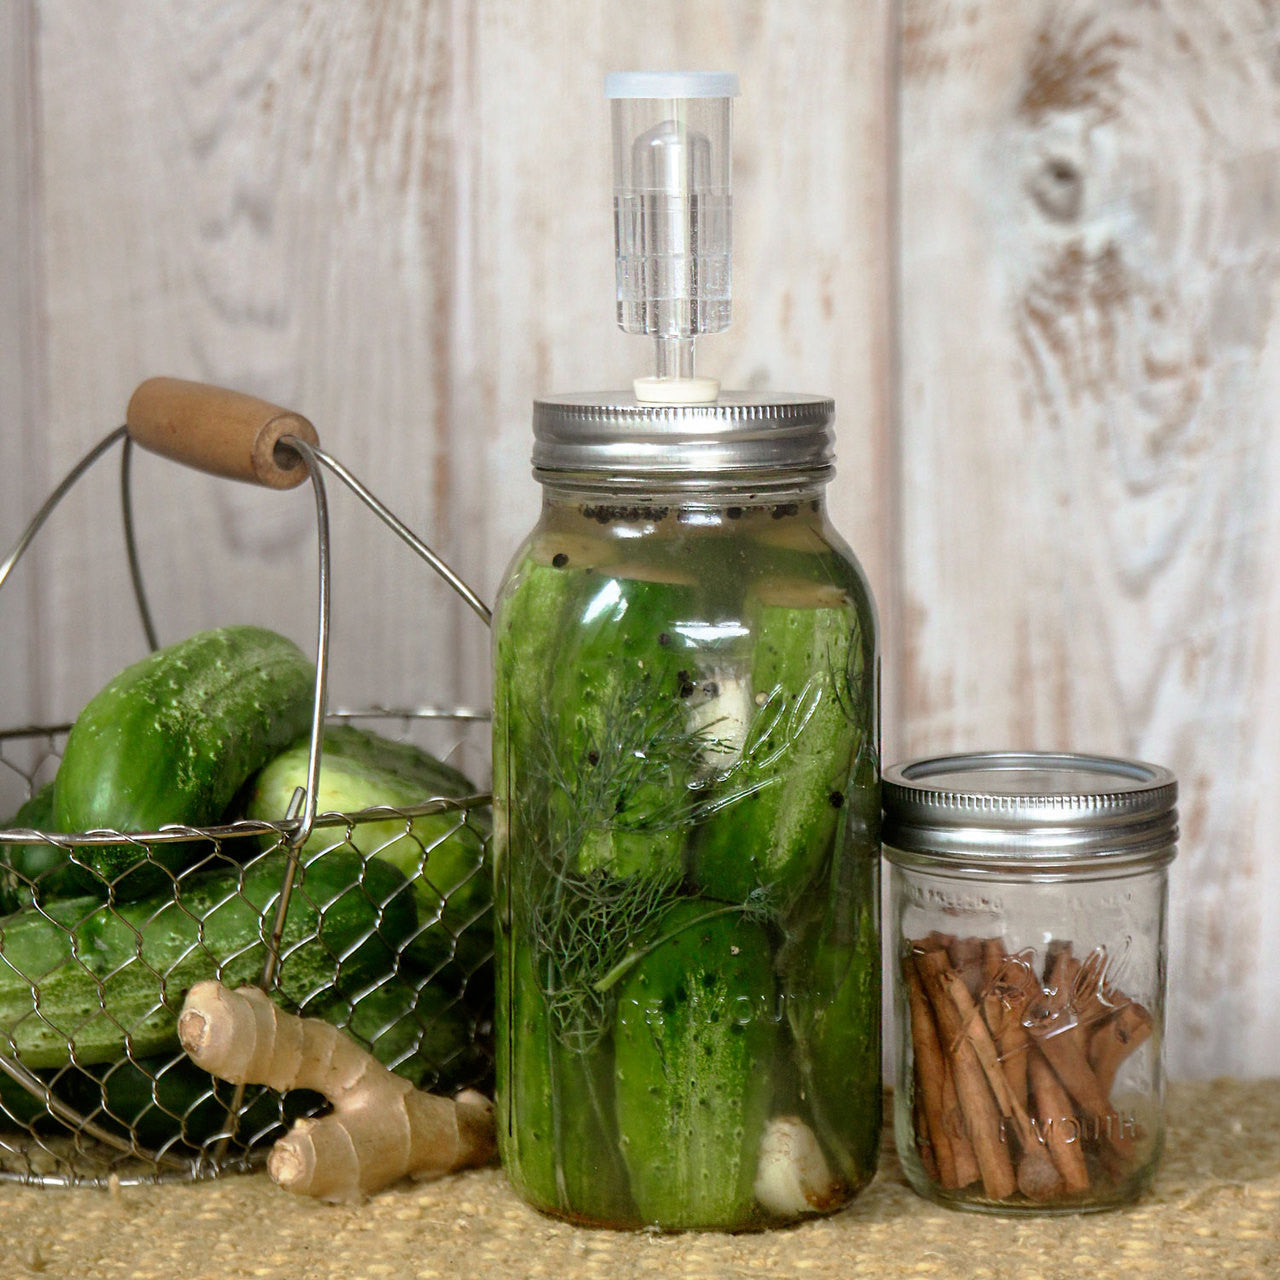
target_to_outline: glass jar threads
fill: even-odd
[[[822,489],[830,475],[830,401],[809,398],[730,396],[686,407],[577,396],[536,404],[534,470],[543,487],[542,517],[511,563],[494,615],[494,841],[498,910],[497,1120],[503,1162],[516,1189],[536,1207],[571,1220],[618,1227],[751,1229],[839,1208],[874,1173],[880,1118],[878,659],[873,605],[863,574],[826,519]]]
[[[894,766],[885,772],[884,854],[888,862],[896,1062],[894,1124],[897,1147],[907,1179],[918,1192],[952,1207],[1010,1213],[1103,1209],[1132,1201],[1149,1184],[1161,1151],[1167,870],[1177,848],[1176,781],[1167,768],[1133,761],[1070,754],[994,753],[943,757]]]

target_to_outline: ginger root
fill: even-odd
[[[320,1119],[302,1119],[274,1145],[268,1159],[268,1173],[281,1188],[335,1202],[354,1202],[407,1176],[428,1180],[460,1168],[488,1163],[496,1154],[492,1103],[473,1089],[450,1099],[424,1093],[386,1068],[353,1039],[326,1021],[287,1014],[255,987],[228,988],[216,981],[201,981],[190,988],[178,1021],[179,1039],[195,1065],[233,1084],[261,1084],[277,1090],[306,1089],[322,1092],[334,1109]]]

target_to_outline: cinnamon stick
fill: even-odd
[[[956,1085],[955,1074],[951,1067],[949,1055],[944,1059],[946,1063],[946,1072],[943,1083],[944,1121],[956,1167],[956,1185],[961,1188],[970,1186],[980,1181],[981,1174],[974,1148],[968,1135]]]
[[[1128,1002],[1095,1030],[1089,1041],[1088,1060],[1100,1088],[1110,1097],[1119,1068],[1127,1058],[1151,1036],[1153,1029],[1153,1020],[1148,1010],[1135,1002]]]
[[[984,986],[984,940],[973,936],[953,939],[946,949],[953,969],[961,978],[972,996],[977,997]]]
[[[1003,999],[999,978],[1007,958],[1001,938],[987,938],[983,944],[981,1004],[983,1018],[999,1053],[999,1044],[1009,1010]],[[1025,1104],[1025,1096],[1020,1100]]]
[[[933,1142],[929,1134],[926,1111],[919,1077],[915,1075],[913,1088],[912,1127],[914,1138],[914,1148],[926,1177],[933,1183],[943,1186],[943,1179],[940,1173]]]
[[[954,1186],[959,1189],[979,1182],[981,1174],[973,1147],[967,1133],[949,1054],[943,1051],[939,1040],[939,1053],[942,1064],[942,1121],[945,1139],[949,1144],[954,1166]],[[953,936],[934,931],[913,945],[912,952],[946,951],[954,940]],[[932,1027],[937,1041],[937,1029],[931,1005],[926,997],[928,1025]],[[908,955],[906,963],[911,972],[915,972],[914,955]]]
[[[1015,1096],[1000,1060],[996,1046],[985,1023],[959,975],[951,970],[938,975],[959,1015],[962,1035],[967,1039],[982,1069],[1002,1118],[999,1130],[1001,1137],[1011,1129],[1016,1134],[1021,1150],[1016,1173],[1017,1188],[1030,1199],[1049,1200],[1061,1189],[1061,1181],[1049,1156],[1038,1139],[1022,1100]]]
[[[1030,966],[1025,960],[1007,955],[995,981],[1003,1014],[996,1040],[1001,1062],[1013,1093],[1026,1108],[1029,1099],[1027,1062],[1030,1048],[1030,1039],[1024,1023],[1026,1007],[1032,996],[1039,989]]]
[[[1087,1190],[1090,1184],[1078,1121],[1073,1121],[1070,1099],[1045,1058],[1036,1050],[1029,1055],[1028,1074],[1039,1134],[1068,1194],[1079,1194]],[[1069,1132],[1066,1127],[1068,1119],[1072,1121],[1075,1130]]]
[[[1108,989],[1106,979],[1107,955],[1104,947],[1095,947],[1082,961],[1076,962],[1073,958],[1062,976],[1069,975],[1071,988],[1070,1001],[1075,1008],[1078,1022],[1085,1030],[1086,1041],[1091,1037],[1099,1024],[1115,1012],[1116,991]]]
[[[915,953],[914,960],[936,1019],[941,1044],[945,1046],[952,1068],[965,1130],[977,1161],[985,1194],[992,1199],[1005,1199],[1015,1192],[1017,1184],[1007,1144],[1003,1143],[1000,1113],[973,1045],[964,1032],[962,1020],[944,975],[956,977],[951,989],[965,990],[963,982],[955,974],[946,951],[938,950]]]
[[[940,1187],[954,1189],[962,1185],[957,1179],[956,1161],[945,1123],[944,1083],[947,1072],[932,1012],[919,975],[909,955],[903,965],[909,1002],[915,1083],[923,1113],[924,1127]]]
[[[1041,1001],[1031,1011],[1030,1035],[1083,1116],[1095,1117],[1102,1134],[1126,1160],[1133,1155],[1134,1139],[1114,1115],[1110,1100],[1089,1063],[1086,1028],[1079,1022],[1071,1005],[1072,982],[1079,965],[1073,966],[1069,948],[1058,950],[1054,958],[1048,986]]]

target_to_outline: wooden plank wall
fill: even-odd
[[[5,547],[20,534],[33,476],[41,484],[42,434],[21,429],[20,424],[41,421],[44,407],[39,394],[44,381],[41,314],[35,292],[38,269],[37,226],[42,208],[33,160],[36,94],[32,62],[34,43],[29,5],[0,6],[0,192],[0,278],[5,302],[0,307],[0,463],[0,544]],[[4,667],[0,685],[0,725],[23,726],[34,723],[38,708],[31,692],[34,685],[37,644],[33,576],[22,572],[10,579],[0,612],[0,636],[3,640]],[[6,782],[0,769],[0,787]]]
[[[1182,851],[1172,876],[1170,1061],[1181,1073],[1273,1072],[1280,1057],[1280,1029],[1270,957],[1280,942],[1280,860],[1276,859],[1280,621],[1277,477],[1277,221],[1280,216],[1280,13],[1273,4],[1184,2],[1003,4],[910,0],[905,9],[902,49],[901,309],[903,508],[899,562],[905,624],[900,655],[905,751],[1024,744],[1136,755],[1172,764],[1181,779]]]
[[[0,542],[7,542],[72,460],[119,420],[133,385],[157,371],[227,383],[286,403],[313,417],[326,445],[488,597],[537,505],[527,466],[529,399],[546,390],[624,385],[650,354],[613,327],[607,116],[600,85],[606,71],[644,66],[727,67],[743,78],[735,119],[735,327],[701,347],[699,364],[729,385],[831,392],[840,409],[833,515],[867,565],[885,622],[886,755],[1009,745],[1076,747],[1161,758],[1183,777],[1186,838],[1174,882],[1172,1068],[1183,1074],[1272,1072],[1280,1050],[1280,1014],[1266,997],[1280,930],[1280,876],[1267,844],[1278,822],[1277,609],[1273,351],[1277,13],[1263,4],[834,0],[679,3],[227,0],[12,0],[0,9],[0,269]],[[314,517],[307,493],[265,494],[142,457],[135,470],[142,553],[162,638],[242,616],[311,640],[314,623]],[[66,716],[142,644],[121,553],[114,462],[77,489],[3,593],[5,722]],[[334,699],[344,702],[484,701],[488,668],[479,625],[353,502],[334,494]]]

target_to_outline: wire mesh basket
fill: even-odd
[[[293,1011],[325,1018],[350,1033],[392,1069],[434,1092],[489,1085],[492,1068],[492,905],[488,866],[489,798],[453,770],[457,784],[400,804],[322,813],[318,804],[325,737],[338,727],[371,731],[381,739],[429,746],[436,757],[481,734],[487,756],[487,712],[465,708],[329,710],[326,685],[330,631],[330,540],[325,474],[333,475],[436,572],[487,625],[488,609],[456,575],[343,466],[323,451],[306,419],[236,393],[155,378],[134,393],[127,421],[80,460],[34,517],[0,570],[0,588],[53,509],[91,465],[120,445],[125,544],[139,613],[151,650],[159,649],[139,566],[130,496],[130,454],[136,443],[212,472],[284,488],[309,479],[315,497],[319,585],[313,712],[292,798],[278,819],[230,815],[218,826],[167,825],[150,832],[57,833],[19,820],[0,832],[0,960],[0,1179],[47,1186],[205,1178],[255,1168],[290,1121],[325,1109],[319,1095],[230,1086],[195,1068],[177,1044],[176,1020],[186,989],[201,978],[260,985]],[[0,731],[0,769],[30,801],[19,814],[40,812],[71,724]],[[95,847],[128,845],[156,884],[140,897],[93,869]],[[180,870],[174,871],[173,844],[182,850]]]

